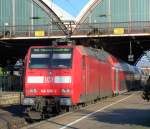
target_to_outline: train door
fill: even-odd
[[[119,71],[116,67],[115,72],[115,94],[118,95],[119,93]]]
[[[86,100],[87,92],[87,69],[86,62],[86,58],[84,55],[82,58],[82,91],[81,98],[81,102]]]

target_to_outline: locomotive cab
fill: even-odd
[[[53,107],[65,106],[69,106],[73,103],[71,98],[73,90],[72,89],[72,66],[73,52],[73,48],[69,47],[54,47],[56,48],[50,47],[31,47],[27,56],[26,62],[27,61],[26,65],[24,85],[24,91],[25,97],[22,105],[26,105],[31,108],[37,111],[43,112],[43,110],[50,111],[51,111]],[[58,111],[59,109],[54,108]]]

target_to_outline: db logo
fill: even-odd
[[[44,78],[44,83],[52,83],[54,79],[52,78],[54,77],[46,76]]]

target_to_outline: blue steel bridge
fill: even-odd
[[[20,56],[23,57],[25,53],[22,53],[22,49],[26,49],[31,45],[42,45],[49,44],[53,39],[62,38],[68,37],[76,40],[79,44],[90,45],[88,44],[95,46],[99,48],[102,47],[110,52],[115,55],[127,61],[128,61],[128,55],[133,55],[134,53],[135,60],[130,63],[135,63],[144,51],[149,49],[150,47],[149,43],[150,39],[150,0],[91,0],[82,10],[79,15],[75,19],[68,14],[61,11],[57,12],[55,5],[48,0],[0,0],[0,49],[5,50],[10,50],[9,54],[5,52],[6,58],[0,57],[3,62],[7,57],[14,56],[15,59],[17,54],[18,55],[17,51],[21,52]],[[11,55],[13,51],[15,54]],[[3,54],[1,50],[1,54]]]

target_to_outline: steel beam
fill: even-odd
[[[61,20],[51,8],[42,0],[31,0],[38,5],[43,11],[44,9],[44,12],[46,12],[48,16],[52,18],[52,19],[58,27],[61,31],[62,30],[65,35],[68,36],[69,32],[68,34],[68,29],[67,28]]]

